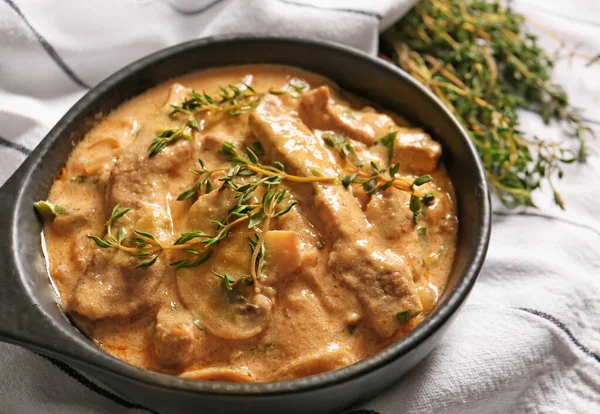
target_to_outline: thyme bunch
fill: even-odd
[[[449,108],[468,131],[481,156],[490,183],[504,205],[511,208],[524,205],[533,207],[532,194],[545,182],[553,189],[555,204],[564,209],[564,202],[555,187],[554,179],[563,177],[563,165],[577,161],[584,161],[586,153],[585,138],[591,131],[572,107],[563,88],[552,81],[550,74],[554,60],[538,46],[536,37],[525,30],[525,18],[496,2],[481,0],[421,0],[411,11],[383,36],[383,51],[398,65],[431,90]],[[552,120],[562,121],[567,136],[575,139],[550,142],[534,137],[527,137],[519,128],[518,108],[534,109],[547,124]]]

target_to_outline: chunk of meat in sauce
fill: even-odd
[[[200,331],[192,324],[192,318],[189,312],[164,307],[159,310],[156,317],[156,322],[154,336],[154,352],[160,364],[164,366],[183,365],[190,361],[197,332]]]
[[[113,225],[113,233],[121,225],[152,233],[163,243],[172,239],[172,221],[166,207],[165,196],[177,181],[176,177],[183,174],[186,160],[190,161],[194,151],[194,145],[175,145],[164,151],[161,157],[147,158],[147,148],[154,138],[153,126],[145,128],[131,144],[123,150],[113,169],[108,190],[109,200],[106,211],[111,211],[113,205],[120,204],[122,208],[132,208],[130,212]],[[118,251],[96,248],[92,259],[74,289],[71,310],[91,319],[131,316],[143,311],[158,301],[159,287],[166,285],[173,272],[164,256],[160,257],[155,265],[148,268],[136,268],[139,262],[136,258]]]
[[[305,94],[301,99],[299,113],[303,122],[312,129],[331,130],[344,133],[345,135],[370,147],[376,144],[378,140],[391,132],[397,131],[392,159],[392,163],[401,163],[401,171],[419,174],[431,173],[436,170],[438,161],[441,155],[441,146],[427,134],[420,130],[412,128],[400,127],[387,115],[366,110],[360,111],[354,110],[347,106],[331,103],[330,88],[323,86]],[[387,147],[379,145],[372,148],[375,154],[380,155],[382,159],[387,159]]]
[[[370,199],[365,211],[366,216],[369,221],[374,227],[375,231],[383,237],[386,241],[386,246],[403,256],[404,260],[410,268],[413,275],[417,277],[423,273],[423,252],[420,245],[418,235],[413,222],[413,213],[409,210],[410,193],[393,188],[384,192],[373,195]]]
[[[318,210],[329,237],[333,242],[329,265],[334,277],[338,277],[350,287],[360,299],[368,314],[374,328],[382,337],[392,336],[399,326],[396,315],[400,311],[419,313],[422,308],[410,271],[401,258],[389,251],[382,254],[378,247],[379,239],[367,229],[371,227],[357,201],[352,194],[341,186],[329,186],[315,183],[315,206]],[[293,171],[302,176],[312,176],[312,172],[316,167],[326,175],[338,175],[338,168],[323,144],[312,133],[305,125],[285,111],[276,97],[266,96],[249,118],[250,125],[254,133],[260,140],[271,161],[281,160]]]
[[[370,146],[374,144],[379,139],[397,128],[393,120],[387,115],[368,110],[358,111],[346,106],[330,102],[330,91],[328,86],[322,86],[305,94],[301,97],[299,114],[303,122],[311,129],[333,130],[344,133],[349,137]]]
[[[394,146],[394,152],[392,158],[392,163],[400,163],[401,167],[401,171],[410,172],[417,174],[421,174],[432,173],[437,169],[437,165],[442,152],[441,145],[432,139],[429,135],[418,129],[406,128],[398,128],[398,132],[395,139]]]
[[[138,314],[156,303],[158,299],[157,290],[165,277],[164,273],[168,271],[168,267],[160,265],[151,267],[147,269],[135,269],[139,261],[135,258],[124,253],[104,250],[98,247],[91,261],[75,287],[68,311],[77,313],[93,320],[107,318],[118,318],[127,317]]]
[[[266,248],[265,273],[268,277],[268,282],[271,286],[276,283],[296,270],[302,265],[303,256],[302,251],[297,233],[292,231],[278,230],[273,230],[266,233],[264,243]]]

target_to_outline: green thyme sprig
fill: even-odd
[[[153,157],[155,156],[168,146],[174,144],[180,140],[192,140],[191,130],[199,130],[195,120],[191,123],[189,118],[184,125],[178,128],[174,129],[161,130],[155,138],[148,148],[149,157]]]
[[[431,182],[432,178],[429,174],[418,177],[411,182],[408,178],[399,176],[398,173],[400,167],[399,163],[393,164],[387,169],[380,168],[375,162],[371,162],[370,165],[371,170],[370,174],[362,170],[357,170],[342,178],[342,185],[347,188],[351,185],[361,186],[365,192],[370,195],[385,191],[390,188],[393,187],[403,191],[410,191],[411,195],[409,207],[413,214],[413,220],[415,225],[421,215],[426,216],[426,207],[432,206],[435,200],[435,195],[433,191],[429,191],[424,196],[419,197],[415,194],[415,190],[422,185]]]
[[[504,205],[511,208],[523,205],[533,207],[532,194],[545,182],[553,189],[555,203],[563,209],[564,204],[554,185],[554,179],[563,177],[563,165],[577,161],[584,162],[586,154],[585,138],[592,132],[582,120],[578,112],[571,107],[567,96],[562,87],[553,82],[550,75],[554,60],[538,46],[536,37],[525,31],[525,18],[495,1],[474,0],[467,2],[456,0],[420,0],[414,9],[383,36],[385,52],[401,67],[436,94],[455,115],[468,131],[480,154],[490,183]],[[555,143],[525,136],[519,128],[518,108],[534,109],[547,124],[552,120],[564,121],[566,135],[575,139]]]
[[[255,269],[257,275],[262,275],[265,263],[266,251],[266,247],[265,243],[262,243],[259,248],[260,235],[257,233],[255,233],[254,238],[248,238],[250,250],[253,256],[258,246],[259,250],[254,263]]]
[[[112,228],[116,221],[130,211],[130,208],[121,209],[119,203],[114,207],[108,220],[105,224],[107,231],[106,239],[102,239],[94,235],[88,234],[88,237],[94,241],[99,248],[115,248],[132,254],[139,259],[143,260],[136,268],[148,267],[154,264],[163,250],[162,244],[151,234],[133,229],[134,237],[127,238],[127,232],[125,228],[120,228],[115,236]]]
[[[128,253],[143,261],[136,268],[145,268],[153,265],[164,250],[174,249],[182,251],[196,257],[192,260],[182,260],[169,264],[178,268],[197,266],[210,258],[211,251],[205,248],[201,249],[202,251],[197,250],[198,242],[185,243],[193,239],[185,233],[172,245],[164,245],[152,234],[134,229],[132,229],[133,237],[127,237],[127,230],[124,228],[120,228],[115,236],[113,232],[113,226],[118,219],[122,217],[132,209],[126,208],[122,209],[118,203],[113,209],[110,217],[105,224],[107,231],[105,239],[92,235],[88,234],[88,237],[94,241],[98,247],[106,249],[111,248],[115,248]],[[209,235],[201,234],[196,234],[196,237],[202,237],[209,238]]]
[[[419,177],[414,180],[411,187],[412,191],[409,203],[409,207],[413,215],[413,220],[416,225],[421,216],[427,217],[427,212],[426,208],[432,206],[435,202],[435,195],[434,191],[429,191],[419,197],[415,192],[417,188],[424,184],[429,183],[433,180],[431,176],[427,174]]]
[[[186,99],[179,105],[171,105],[172,110],[168,116],[175,117],[181,113],[187,116],[185,123],[180,128],[170,129],[160,131],[148,148],[149,157],[155,156],[168,146],[174,144],[182,139],[187,140],[192,140],[191,131],[200,131],[200,127],[196,120],[195,115],[201,112],[209,111],[216,112],[226,112],[232,117],[237,116],[256,107],[265,94],[259,93],[246,83],[242,83],[241,87],[230,85],[226,88],[219,85],[219,98],[214,98],[205,92],[201,94],[193,90],[188,95]]]
[[[172,105],[173,109],[170,114],[172,116],[182,113],[189,116],[203,111],[226,112],[231,116],[236,116],[255,107],[259,103],[264,94],[259,93],[246,83],[242,83],[240,87],[231,84],[227,87],[219,86],[219,99],[214,98],[205,92],[201,94],[193,90],[189,94],[187,98],[179,105]]]
[[[338,177],[333,177],[318,175],[310,177],[296,176],[285,172],[285,168],[282,163],[277,161],[271,166],[260,164],[259,159],[258,152],[263,151],[261,146],[255,146],[254,150],[248,146],[246,149],[246,157],[242,156],[236,147],[231,142],[224,142],[219,152],[230,160],[234,168],[238,167],[235,175],[249,176],[259,174],[265,177],[277,177],[282,181],[287,181],[304,183],[313,182],[335,182]],[[227,182],[227,178],[221,180]],[[256,149],[261,147],[260,151]]]
[[[421,215],[426,216],[426,207],[432,206],[436,198],[432,190],[422,197],[415,196],[416,188],[433,180],[429,174],[418,177],[412,181],[408,178],[399,175],[400,163],[391,164],[388,169],[379,167],[375,162],[370,161],[370,172],[364,171],[363,162],[358,156],[356,151],[349,140],[342,134],[323,134],[322,138],[326,145],[336,150],[344,161],[348,162],[347,169],[349,173],[342,178],[341,183],[346,188],[352,185],[361,186],[367,195],[373,195],[393,187],[403,191],[411,191],[411,197],[409,206],[413,214],[413,218],[415,225]],[[387,148],[389,162],[391,163],[393,156],[395,139],[398,131],[393,131],[378,140],[377,143],[383,145]]]
[[[361,168],[363,165],[363,161],[359,158],[355,149],[351,142],[346,138],[344,134],[340,133],[336,134],[326,133],[321,137],[326,145],[336,150],[339,154],[341,158],[349,162],[357,168]]]
[[[223,186],[233,190],[238,201],[236,206],[232,208],[227,218],[234,217],[248,217],[248,228],[260,228],[260,232],[255,234],[255,238],[249,241],[252,254],[250,275],[257,291],[259,291],[258,279],[264,264],[265,251],[264,237],[269,228],[272,219],[287,214],[298,202],[290,199],[291,195],[288,190],[279,187],[284,180],[306,182],[332,181],[336,178],[326,177],[300,177],[287,174],[282,163],[276,162],[271,166],[260,164],[258,153],[265,153],[260,145],[254,145],[254,151],[251,147],[246,148],[246,157],[243,157],[233,144],[225,142],[221,148],[220,153],[231,160],[232,166],[227,176],[221,179]],[[262,191],[262,196],[259,202],[255,199],[260,187]],[[248,179],[259,174],[260,178]],[[223,226],[222,222],[217,222],[217,226]]]
[[[222,168],[209,170],[206,166],[205,162],[201,159],[198,159],[201,169],[190,169],[189,171],[199,176],[194,186],[187,188],[178,196],[177,200],[180,201],[191,199],[194,203],[200,195],[210,193],[213,189],[213,182],[211,181],[211,177],[214,173],[227,170],[227,168]]]
[[[304,93],[309,90],[309,85],[305,81],[295,78],[288,82],[282,90],[278,90],[270,89],[269,93],[273,95],[282,95],[286,94],[296,98]]]
[[[213,270],[212,272],[214,276],[222,280],[223,285],[226,290],[232,291],[237,284],[243,284],[249,286],[253,285],[253,279],[249,276],[243,276],[237,279],[229,274],[225,274],[219,273]]]
[[[221,190],[229,189],[235,192],[237,203],[223,219],[209,221],[216,227],[214,235],[197,230],[182,233],[171,246],[160,243],[152,234],[133,229],[134,237],[127,237],[127,230],[123,227],[114,236],[112,228],[115,221],[124,216],[131,209],[122,209],[116,204],[106,225],[107,231],[106,239],[102,239],[94,235],[88,235],[100,248],[114,248],[127,252],[144,261],[137,267],[147,267],[153,265],[164,250],[179,250],[188,257],[169,264],[177,269],[197,266],[207,261],[211,256],[213,247],[228,237],[232,229],[243,222],[248,222],[248,228],[254,228],[262,224],[261,234],[265,233],[269,227],[263,223],[287,213],[297,203],[290,199],[290,192],[279,187],[283,180],[307,182],[318,181],[332,181],[327,177],[299,177],[287,174],[283,165],[277,162],[270,166],[260,165],[257,153],[264,153],[264,149],[255,143],[252,148],[246,148],[247,157],[242,157],[231,143],[224,143],[221,153],[231,159],[231,168],[227,169],[209,170],[203,160],[199,160],[200,169],[190,171],[200,176],[195,186],[185,191],[178,199],[183,200],[211,192],[214,187],[210,177],[215,171],[227,170],[227,176],[219,180],[223,183]],[[261,200],[256,200],[255,196],[259,187],[263,187]],[[251,263],[263,263],[257,252]],[[256,281],[256,269],[254,265],[251,273]],[[256,175],[261,178],[248,180]],[[259,246],[264,242],[259,238]],[[263,251],[264,247],[259,247],[258,251]]]
[[[394,147],[395,141],[398,131],[394,131],[389,133],[383,137],[379,139],[377,143],[383,145],[387,148],[388,156],[388,163],[392,164],[391,163],[393,158],[394,152]]]
[[[403,324],[407,323],[412,319],[417,316],[421,313],[421,311],[417,311],[403,310],[405,311],[401,311],[397,312],[396,317],[399,323]]]

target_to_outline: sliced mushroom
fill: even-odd
[[[195,380],[215,381],[238,382],[253,382],[255,381],[250,374],[248,369],[244,367],[240,368],[212,367],[214,368],[205,368],[191,371],[187,371],[181,374],[180,377]]]
[[[248,273],[251,253],[248,244],[248,238],[253,234],[253,230],[243,229],[235,229],[225,243],[220,244],[209,261],[197,267],[179,270],[177,276],[177,284],[180,296],[184,304],[201,323],[208,333],[223,339],[245,339],[253,337],[262,332],[268,324],[270,319],[272,304],[268,298],[261,294],[255,294],[253,287],[240,282],[235,285],[232,290],[228,290],[223,281],[212,274],[213,270],[221,274],[226,274],[236,278],[242,277]]]
[[[273,377],[282,380],[294,378],[304,377],[330,371],[351,364],[353,360],[352,356],[346,351],[339,349],[339,345],[332,344],[324,350],[298,358],[289,364],[276,371]]]

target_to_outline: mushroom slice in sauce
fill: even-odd
[[[251,376],[247,368],[212,367],[210,368],[204,368],[195,370],[187,371],[181,374],[179,377],[196,380],[215,381],[238,382],[252,382],[256,381]]]
[[[252,231],[242,229],[231,234],[221,248],[217,249],[209,261],[199,266],[187,269],[178,270],[177,279],[177,285],[180,297],[185,305],[208,333],[222,339],[248,339],[260,334],[268,325],[272,309],[272,301],[264,295],[255,293],[253,286],[247,286],[243,283],[238,283],[231,290],[227,289],[222,280],[212,274],[214,268],[219,274],[240,276],[246,271],[250,258],[250,252],[248,246],[248,238],[252,235]]]

